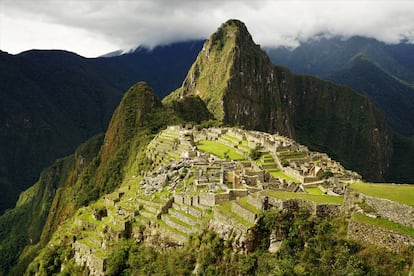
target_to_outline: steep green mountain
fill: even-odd
[[[51,211],[56,208],[56,197],[60,196],[63,189],[68,189],[75,184],[80,175],[97,154],[102,143],[103,135],[98,135],[77,148],[73,155],[57,160],[54,164],[42,171],[39,180],[32,186],[21,194],[15,208],[0,216],[0,274],[5,274],[12,266],[16,265],[19,256],[26,245],[29,245],[22,257],[20,261],[22,269],[30,262],[37,252],[49,239],[40,238],[45,224],[53,214]],[[68,214],[59,218],[60,222],[66,219]],[[61,201],[59,208],[65,208],[64,203]],[[70,203],[71,198],[65,200]],[[16,273],[17,276],[22,273]]]
[[[329,78],[338,83],[342,83],[351,87],[360,93],[371,98],[373,102],[384,114],[390,126],[400,133],[408,135],[414,132],[414,106],[414,88],[405,83],[401,80],[383,70],[379,65],[370,60],[367,56],[360,54],[351,59],[345,68],[332,73]],[[371,95],[372,91],[375,91],[375,95]]]
[[[395,253],[348,239],[347,228],[352,218],[337,215],[360,208],[372,211],[360,198],[359,206],[349,206],[344,198],[348,181],[359,179],[359,175],[348,171],[324,154],[312,152],[288,138],[234,128],[201,129],[203,125],[214,124],[243,125],[247,128],[266,130],[297,138],[312,147],[333,154],[336,159],[352,162],[373,178],[382,178],[387,171],[380,171],[389,160],[393,144],[404,146],[405,141],[396,140],[370,102],[347,88],[312,77],[295,75],[285,68],[273,66],[268,58],[252,40],[243,22],[232,20],[225,23],[205,46],[190,71],[182,87],[161,102],[147,84],[141,82],[129,88],[113,115],[104,137],[97,136],[78,148],[76,152],[45,170],[37,184],[21,195],[18,207],[0,217],[2,272],[14,275],[64,275],[177,274],[280,274],[327,273],[389,274],[393,269],[403,273],[411,270],[413,253],[406,247]],[[326,189],[337,196],[291,192],[301,188],[291,170],[312,173],[311,180],[317,182],[319,194]],[[381,220],[372,221],[394,231],[412,234],[410,227]],[[189,122],[202,122],[195,128],[177,126]],[[278,253],[268,253],[272,242]],[[277,205],[288,206],[287,210],[277,211]],[[215,70],[209,71],[209,57]],[[314,163],[322,166],[318,173]],[[31,217],[27,222],[20,219]]]
[[[156,47],[151,50],[141,47],[128,54],[107,58],[88,59],[66,51],[44,51],[34,50],[15,55],[0,52],[0,213],[14,206],[20,192],[36,181],[42,169],[50,165],[56,159],[72,153],[76,147],[90,137],[106,130],[109,121],[125,90],[138,81],[145,80],[153,86],[157,95],[162,97],[180,85],[202,45],[198,40]]]
[[[144,148],[150,140],[159,130],[167,125],[181,122],[176,117],[165,109],[149,87],[141,81],[129,89],[124,96],[119,106],[114,113],[103,141],[101,136],[92,139],[78,148],[75,154],[58,161],[43,172],[39,181],[32,187],[23,193],[16,208],[6,213],[0,217],[2,248],[0,246],[2,270],[6,271],[17,262],[17,258],[25,245],[29,245],[20,257],[13,273],[17,275],[21,272],[37,253],[48,241],[59,225],[72,216],[82,206],[94,201],[102,195],[111,192],[125,180],[136,176],[147,164]],[[23,232],[17,230],[17,228],[28,230]]]
[[[14,56],[4,53],[0,54],[0,69],[1,73],[0,90],[1,101],[0,106],[0,188],[0,211],[13,206],[19,193],[35,180],[39,176],[39,172],[57,158],[71,153],[75,147],[93,135],[104,130],[112,112],[122,94],[106,83],[103,78],[95,73],[86,62],[86,59],[71,53],[60,51],[51,52],[33,51]]]
[[[323,38],[301,43],[299,47],[292,50],[281,48],[265,49],[274,63],[286,66],[296,73],[314,75],[350,86],[358,92],[369,97],[383,114],[393,129],[399,133],[408,136],[412,136],[414,132],[413,125],[414,72],[414,63],[412,57],[414,53],[414,45],[406,43],[401,43],[393,45],[388,45],[373,39],[361,37],[352,37],[348,39],[333,38],[329,39]]]
[[[348,88],[312,77],[295,75],[285,68],[274,67],[267,55],[255,44],[243,23],[236,20],[230,20],[221,26],[205,44],[183,83],[182,87],[164,99],[165,104],[172,106],[175,101],[179,101],[188,96],[201,98],[215,118],[224,124],[241,125],[248,129],[256,129],[273,133],[277,132],[295,139],[317,150],[327,152],[351,169],[356,170],[369,180],[382,180],[388,177],[390,161],[392,157],[392,135],[385,122],[368,99],[357,94]]]
[[[324,154],[312,152],[287,137],[229,127],[199,129],[176,125],[160,131],[144,150],[152,165],[140,168],[139,175],[124,179],[119,188],[82,208],[58,228],[27,269],[24,275],[51,275],[55,274],[84,275],[160,274],[164,275],[197,273],[218,275],[239,274],[246,275],[302,274],[306,272],[314,274],[404,274],[412,270],[414,252],[410,244],[414,237],[412,216],[414,187],[409,185],[353,183],[360,176],[347,170]],[[302,164],[299,174],[309,174],[305,167],[312,168],[314,162],[336,173],[328,180],[305,184],[306,189],[294,193],[292,188],[304,186],[295,183],[281,184],[280,178],[287,179],[296,162]],[[261,145],[258,158],[247,154]],[[263,170],[275,177],[264,177],[263,182],[258,179]],[[199,153],[181,158],[194,149]],[[130,171],[129,164],[124,164],[124,171]],[[282,160],[289,165],[277,166]],[[231,178],[232,172],[236,172],[239,177]],[[130,156],[135,156],[137,151],[129,151]],[[256,178],[248,184],[239,180],[251,180]],[[403,215],[400,208],[407,208]]]

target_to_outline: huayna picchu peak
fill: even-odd
[[[58,160],[43,171],[37,183],[22,193],[17,206],[0,217],[0,274],[23,275],[298,275],[304,274],[343,275],[375,275],[408,274],[414,272],[414,186],[367,182],[367,180],[383,180],[388,176],[393,152],[394,135],[370,101],[344,86],[310,76],[294,75],[286,68],[273,65],[264,51],[254,42],[245,25],[240,20],[229,20],[220,26],[204,45],[180,87],[161,101],[146,82],[138,82],[128,89],[113,114],[105,134],[94,136],[78,147],[73,154]]]
[[[216,120],[226,124],[243,126],[247,129],[253,129],[282,134],[298,140],[314,149],[326,152],[334,156],[349,168],[356,170],[369,180],[383,180],[388,177],[390,160],[392,156],[392,134],[382,117],[367,99],[355,93],[351,89],[309,76],[296,76],[285,68],[274,66],[260,46],[254,43],[251,36],[242,22],[235,20],[228,20],[206,42],[184,81],[182,86],[163,100],[166,105],[173,107],[185,102],[187,97],[199,97]]]

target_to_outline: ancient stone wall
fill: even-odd
[[[317,204],[319,205],[315,205],[315,216],[323,218],[328,217],[336,217],[340,216],[342,211],[342,207],[341,205],[327,204]]]
[[[248,221],[252,223],[254,223],[256,220],[258,216],[257,214],[250,211],[246,209],[241,206],[235,201],[233,202],[232,203],[232,209],[231,207],[232,212],[243,218]]]
[[[290,167],[282,167],[282,171],[288,175],[295,178],[301,182],[302,184],[304,181],[304,176],[302,175],[296,170]]]
[[[74,259],[76,263],[82,266],[85,265],[89,270],[91,275],[100,276],[101,276],[105,275],[106,263],[106,259],[98,257],[94,254],[93,255],[93,250],[86,245],[82,243],[76,241],[72,246],[74,250]]]
[[[235,231],[239,233],[239,235],[244,234],[246,234],[249,228],[249,227],[246,226],[242,224],[235,219],[229,216],[226,216],[216,209],[213,209],[214,213],[214,217],[210,224],[214,229],[214,226],[220,225],[224,228],[226,228],[229,232]],[[222,234],[223,236],[223,233],[219,233]],[[226,236],[225,233],[224,236]]]
[[[215,195],[211,193],[200,193],[199,198],[199,203],[206,206],[214,206],[215,204]]]
[[[231,200],[235,200],[239,198],[247,196],[248,192],[246,189],[233,189],[229,191],[229,199]]]
[[[166,215],[162,215],[162,220],[166,222],[165,223],[178,230],[182,232],[186,233],[188,232],[188,228],[178,223],[177,223],[170,218],[170,217]]]
[[[380,247],[384,247],[395,252],[399,252],[405,247],[409,245],[414,245],[414,238],[409,236],[400,234],[393,231],[376,226],[360,222],[354,221],[350,221],[348,228],[348,237],[357,241],[374,245]]]
[[[249,195],[247,200],[249,204],[250,204],[259,210],[263,210],[264,209],[263,206],[263,202],[261,198],[256,198]]]
[[[345,193],[345,203],[348,208],[359,202],[364,202],[376,210],[374,211],[379,215],[397,223],[414,228],[414,207],[399,203],[386,199],[379,198],[366,195],[353,190],[350,190]]]
[[[214,199],[215,204],[222,204],[229,201],[231,199],[230,197],[230,193],[223,193],[221,194],[216,194],[214,195],[215,201]]]

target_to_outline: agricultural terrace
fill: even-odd
[[[316,188],[305,188],[305,191],[310,194],[319,195],[324,195],[324,192],[318,187],[314,187]]]
[[[301,193],[288,192],[284,191],[271,190],[267,190],[262,193],[266,195],[284,200],[291,199],[302,199],[312,201],[316,203],[325,204],[336,204],[341,205],[343,202],[343,197],[334,196],[326,195],[320,195]]]
[[[225,157],[227,157],[232,160],[245,160],[244,156],[236,152],[236,150],[232,147],[225,145],[216,141],[204,140],[198,142],[197,148],[201,151],[213,154],[219,157],[220,158],[225,159]]]
[[[351,185],[351,189],[362,193],[370,196],[382,198],[387,199],[414,207],[414,185],[400,184],[384,184],[370,183],[356,182]]]
[[[410,227],[399,224],[388,220],[384,218],[372,218],[359,213],[353,213],[351,220],[361,222],[377,226],[387,229],[391,230],[414,237],[414,229]]]
[[[271,174],[274,178],[279,179],[283,179],[289,182],[300,183],[300,181],[288,175],[281,171],[270,153],[264,153],[260,158],[260,159],[256,161],[257,165],[261,166],[262,168]]]

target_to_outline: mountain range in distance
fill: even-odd
[[[181,85],[161,101],[147,84],[140,82],[128,89],[112,116],[105,134],[96,135],[81,145],[70,155],[58,160],[42,171],[39,180],[21,195],[15,208],[0,216],[0,246],[1,272],[11,270],[12,274],[21,275],[28,268],[27,273],[82,272],[78,269],[104,272],[111,268],[123,269],[126,258],[118,258],[107,250],[123,246],[121,236],[135,242],[143,226],[155,224],[157,229],[169,228],[162,223],[168,220],[169,214],[159,217],[153,209],[165,200],[171,210],[171,190],[160,192],[158,205],[145,193],[139,178],[158,176],[158,163],[181,158],[171,152],[185,145],[192,148],[190,134],[183,129],[179,144],[172,132],[159,133],[168,126],[175,125],[222,126],[242,127],[246,130],[235,130],[236,136],[219,136],[224,144],[234,140],[234,147],[253,152],[259,148],[251,148],[240,133],[254,130],[280,134],[296,140],[312,149],[327,153],[334,159],[362,174],[365,179],[381,180],[392,177],[409,177],[410,170],[395,167],[396,154],[404,166],[410,167],[409,139],[403,140],[389,128],[385,119],[370,100],[345,86],[308,75],[296,75],[287,68],[273,65],[269,57],[253,40],[244,24],[237,20],[229,20],[220,27],[204,45],[187,72]],[[295,163],[313,156],[325,156],[326,164],[330,163],[327,154],[305,154],[301,145],[278,153]],[[257,161],[263,168],[267,166],[283,170],[283,164],[277,165],[270,152]],[[299,214],[285,222],[299,222],[309,230],[318,225]],[[343,249],[347,252],[352,245],[352,257],[365,248],[358,243],[346,243]],[[344,269],[355,270],[361,263],[346,262],[351,259],[346,256]],[[156,140],[153,150],[163,153],[151,160],[149,143]],[[130,195],[145,201],[131,207]],[[321,224],[320,234],[327,235],[328,224]],[[229,212],[224,204],[217,214],[214,208],[213,215],[219,217],[220,211]],[[257,230],[258,237],[272,233],[269,229],[264,232]],[[209,132],[209,137],[214,137],[220,129]],[[248,139],[257,139],[257,134],[253,131]],[[176,188],[187,196],[188,190]],[[181,170],[185,180],[188,170]],[[308,159],[308,165],[318,160]],[[410,270],[405,264],[400,270]],[[79,257],[88,259],[83,264]],[[362,202],[360,207],[369,210]],[[368,250],[371,255],[377,251]]]
[[[160,98],[179,87],[188,69],[202,46],[202,40],[157,47],[151,50],[139,48],[131,54],[109,58],[85,58],[70,52],[55,50],[31,50],[14,56],[1,51],[0,54],[0,138],[0,213],[14,205],[20,192],[36,181],[39,176],[40,171],[57,159],[70,154],[78,145],[97,133],[105,131],[112,113],[122,97],[125,90],[138,81],[143,80],[149,83]]]
[[[99,58],[89,59],[64,51],[44,51],[32,50],[14,56],[1,52],[1,96],[3,100],[0,109],[1,115],[1,142],[0,151],[2,156],[1,165],[1,206],[0,210],[4,210],[13,206],[18,194],[36,180],[41,170],[56,159],[67,155],[78,145],[94,134],[105,131],[110,117],[125,90],[134,83],[141,80],[147,81],[154,90],[158,97],[162,98],[181,85],[185,75],[203,45],[204,40],[200,40],[155,47],[151,50],[141,47],[122,55],[118,55],[122,51],[111,53]],[[347,85],[371,99],[385,118],[390,127],[400,135],[394,142],[394,156],[400,156],[401,151],[414,156],[410,138],[413,133],[413,62],[413,45],[407,44],[387,45],[373,39],[355,37],[345,40],[336,38],[316,40],[302,43],[297,49],[271,48],[265,49],[273,63],[285,66],[296,73],[313,75]],[[413,182],[413,173],[408,173],[410,165],[398,158],[390,163],[390,167],[397,168],[386,180],[400,182]],[[407,172],[400,176],[399,171]]]

